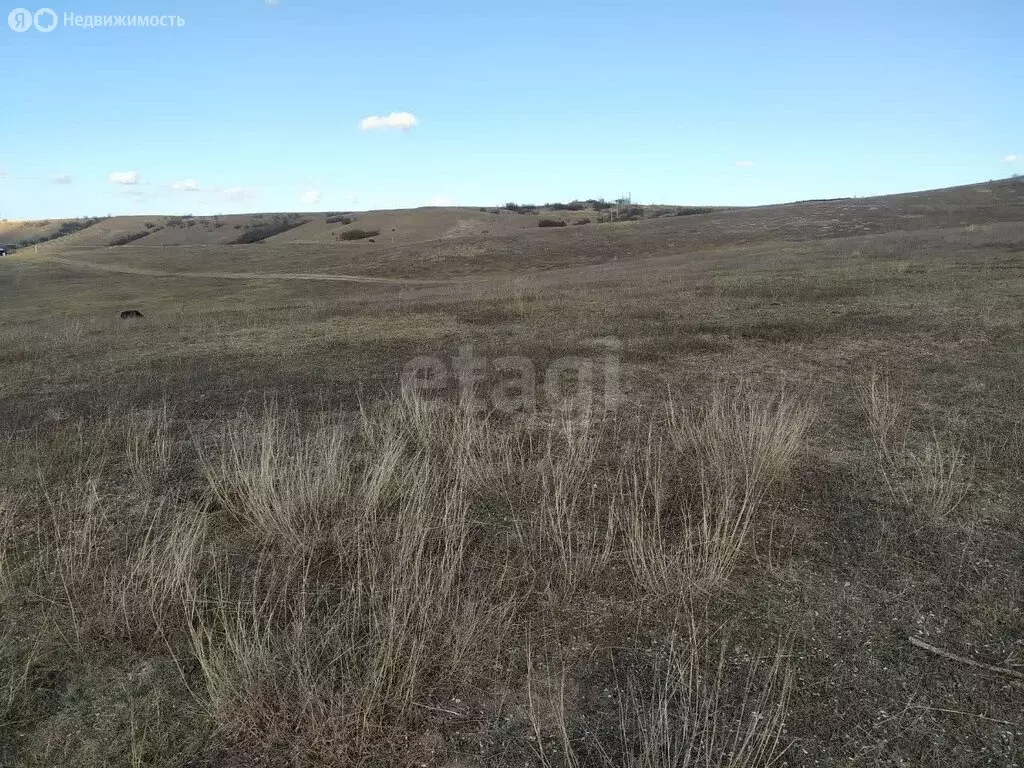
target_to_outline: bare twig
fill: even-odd
[[[459,712],[453,710],[437,707],[425,705],[417,702],[413,702],[413,705],[426,710],[452,715],[465,719],[467,716]]]
[[[985,663],[949,652],[935,646],[929,644],[919,638],[914,636],[910,636],[909,640],[911,644],[921,649],[956,662],[990,671],[1022,680],[1024,680],[1024,673],[1014,670]]]
[[[1019,723],[997,719],[982,715],[956,710],[931,707],[919,704],[911,704],[913,708],[926,712],[935,712],[965,716],[983,720],[994,723],[1019,728],[1024,727]]]

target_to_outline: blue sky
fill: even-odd
[[[631,195],[638,202],[748,204],[925,189],[1002,177],[1024,169],[1024,4],[1018,0],[714,0],[548,1],[478,2],[267,0],[81,0],[70,6],[49,0],[62,23],[50,33],[11,31],[0,12],[0,219],[131,213],[225,213],[255,210],[341,210],[438,204],[485,205]],[[153,14],[181,16],[184,27],[83,29],[62,25],[65,12],[83,15]],[[396,114],[402,116],[361,127],[364,118]]]

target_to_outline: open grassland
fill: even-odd
[[[300,242],[87,246],[88,229],[0,262],[0,765],[40,766],[628,766],[1012,766],[1024,759],[1024,302],[1024,185],[1004,183],[873,200],[833,201],[559,229],[453,233],[410,242]],[[541,374],[563,360],[591,360],[597,397],[539,398],[535,412],[494,408],[510,355]],[[400,384],[409,360],[429,355],[448,364],[465,348],[489,362],[473,387],[486,406],[475,409],[455,384],[427,393]],[[119,321],[125,308],[142,309],[144,321]]]

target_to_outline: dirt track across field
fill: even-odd
[[[450,281],[377,277],[370,276],[288,273],[224,272],[175,272],[138,268],[119,265],[102,264],[74,259],[69,259],[52,256],[33,256],[34,259],[43,260],[74,268],[98,271],[159,277],[244,280],[291,280],[419,285],[440,285]]]

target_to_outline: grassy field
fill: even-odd
[[[112,219],[0,259],[0,765],[32,766],[500,766],[669,768],[676,766],[1017,766],[1024,755],[1024,182],[1011,180],[913,195],[806,203],[550,229],[524,214],[458,209],[362,214],[348,226],[319,218],[254,245],[227,245],[252,219],[170,227],[166,218],[149,221],[158,232],[120,246],[106,245],[141,224]],[[383,233],[375,242],[340,242],[336,231],[368,223]],[[120,321],[122,309],[141,309],[145,320]]]

